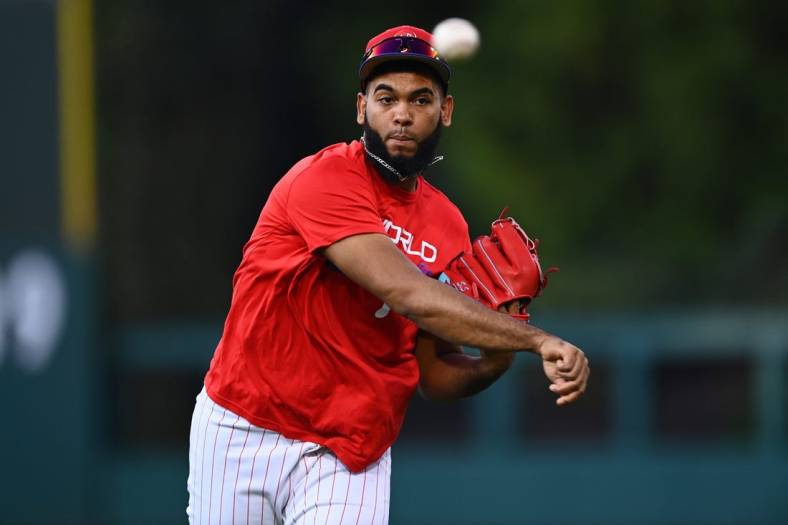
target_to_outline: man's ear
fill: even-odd
[[[357,110],[357,115],[356,120],[359,125],[364,125],[365,121],[366,105],[366,97],[364,93],[359,92],[357,95],[357,104],[356,102]]]
[[[452,120],[452,116],[454,108],[454,98],[450,95],[446,95],[441,103],[441,121],[444,127],[450,127]]]

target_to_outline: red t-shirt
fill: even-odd
[[[245,247],[242,261],[234,277],[232,302],[222,335],[206,378],[206,387],[211,399],[255,424],[292,438],[327,445],[352,471],[359,471],[379,458],[398,436],[408,402],[417,386],[419,374],[413,350],[418,329],[414,323],[385,307],[382,301],[344,276],[322,254],[321,249],[351,235],[371,233],[387,234],[403,253],[426,274],[437,277],[451,259],[469,247],[468,228],[459,210],[438,190],[419,177],[417,190],[411,193],[385,182],[366,157],[361,143],[336,144],[298,162],[275,186]]]

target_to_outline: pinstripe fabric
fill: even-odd
[[[191,525],[243,525],[384,525],[388,523],[390,460],[390,450],[361,473],[352,473],[326,448],[314,443],[288,439],[278,433],[255,426],[236,414],[215,404],[203,390],[198,396],[192,420],[190,439],[187,516]]]
[[[259,454],[263,444],[266,440],[267,431],[261,433],[259,445],[252,459],[251,469],[250,469],[248,485],[246,491],[246,523],[251,523],[250,517],[252,486],[252,482],[254,478],[255,466],[258,454]],[[237,495],[235,499],[239,499],[240,495]],[[243,463],[243,461],[239,461],[239,463]]]

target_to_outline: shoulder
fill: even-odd
[[[346,186],[369,185],[370,183],[360,146],[356,141],[349,143],[340,143],[329,146],[299,161],[286,173],[281,182],[290,189],[294,185],[299,187],[310,186],[333,186],[337,185]]]
[[[355,141],[350,143],[342,143],[334,144],[323,149],[314,154],[303,159],[294,165],[286,176],[296,176],[304,172],[317,173],[325,172],[330,175],[336,172],[364,172],[364,167],[363,158],[360,153],[360,149]]]
[[[292,207],[304,209],[310,208],[312,213],[348,212],[349,208],[377,209],[379,199],[374,183],[357,142],[347,144],[334,144],[296,163],[277,185],[278,198],[287,209]]]

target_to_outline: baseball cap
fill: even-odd
[[[451,72],[448,64],[440,57],[438,52],[433,46],[433,36],[428,32],[415,26],[404,25],[388,29],[374,37],[368,42],[359,67],[359,77],[363,91],[367,79],[375,67],[383,63],[396,60],[414,60],[425,64],[431,68],[442,82],[444,88],[448,88]]]

